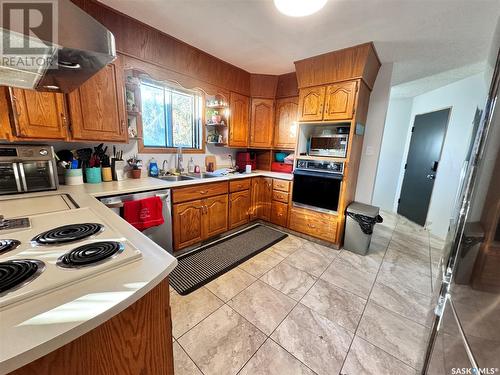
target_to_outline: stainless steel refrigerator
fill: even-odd
[[[451,220],[447,239],[442,244],[437,240],[431,240],[431,252],[442,254],[438,276],[435,299],[434,320],[424,363],[422,374],[500,374],[500,154],[500,110],[499,95],[500,73],[500,51],[499,51],[486,105],[482,113],[478,112],[474,136],[471,142],[468,160],[463,170],[460,189],[457,195],[455,213]]]

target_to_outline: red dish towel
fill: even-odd
[[[164,219],[162,215],[162,207],[163,203],[159,197],[151,197],[140,200],[124,202],[124,219],[136,228],[142,231],[148,228],[160,225],[164,223]]]

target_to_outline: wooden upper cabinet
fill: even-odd
[[[79,87],[68,95],[71,122],[72,138],[76,140],[110,141],[115,142],[126,142],[128,138],[125,110],[124,85],[121,66],[118,59],[113,64],[109,64]]]
[[[230,112],[229,135],[229,147],[247,147],[248,145],[249,112],[249,105],[250,99],[246,96],[231,92],[230,95]]]
[[[356,81],[349,81],[351,82],[346,82],[329,85],[326,89],[324,115],[323,119],[327,121],[340,120],[348,120],[352,118],[354,114],[354,108],[358,82]]]
[[[205,210],[202,200],[196,200],[190,202],[182,203],[173,205],[173,225],[174,251],[202,241],[203,237],[203,214]]]
[[[278,99],[276,102],[275,112],[276,114],[274,135],[274,139],[273,143],[274,147],[285,149],[294,149],[295,147],[297,133],[298,109],[298,97],[290,97],[292,98]]]
[[[323,118],[323,109],[325,98],[326,86],[317,86],[315,87],[310,87],[301,89],[299,95],[299,117],[301,121],[321,121]]]
[[[252,147],[264,147],[262,148],[272,147],[274,114],[274,99],[252,99],[250,129],[250,141],[249,146]]]
[[[19,138],[50,139],[65,140],[67,135],[67,115],[65,106],[64,95],[58,93],[40,92],[15,88],[10,88],[10,95],[14,124],[15,136]]]
[[[203,219],[203,237],[204,239],[212,237],[216,235],[224,232],[228,230],[228,194],[223,194],[225,195],[221,195],[203,200],[205,211]]]

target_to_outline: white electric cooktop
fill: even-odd
[[[140,259],[143,255],[110,225],[89,208],[82,208],[29,216],[31,227],[12,231],[4,234],[0,231],[0,309],[4,309],[27,300],[40,297],[46,294]]]

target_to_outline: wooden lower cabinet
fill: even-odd
[[[224,232],[228,230],[228,194],[218,196],[209,198],[202,200],[205,208],[204,215],[202,219],[203,239],[209,238]]]
[[[129,375],[145,374],[154,375],[174,375],[173,363],[172,332],[168,279],[165,279],[135,303],[97,327],[58,349],[10,373],[10,375],[51,375],[60,374],[83,375],[108,375],[112,374]]]
[[[249,221],[251,202],[251,197],[250,190],[243,190],[245,191],[234,192],[229,195],[229,229],[232,229],[248,223]]]
[[[228,230],[228,197],[226,193],[218,196],[181,203],[173,204],[173,226],[174,250],[178,250],[198,243],[204,240],[224,232]]]
[[[270,221],[271,213],[272,189],[272,178],[264,177],[257,177],[252,179],[252,206],[250,218],[251,220],[260,219]]]
[[[325,240],[331,242],[337,242],[337,217],[336,215],[319,212],[296,207],[292,207],[290,211],[288,224],[290,229],[302,233]]]
[[[173,205],[173,228],[174,250],[178,250],[202,241],[203,237],[203,225],[202,220],[205,209],[202,199]]]
[[[271,207],[271,221],[272,223],[283,227],[287,227],[287,223],[288,205],[287,203],[277,202],[278,201],[273,201]]]

